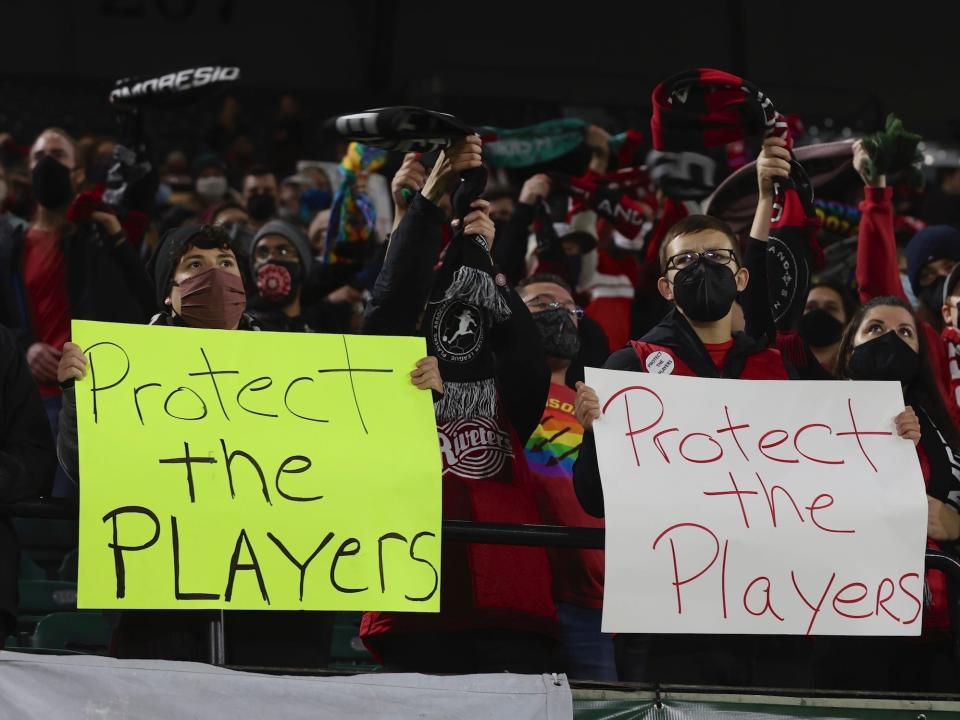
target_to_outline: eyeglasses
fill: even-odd
[[[288,259],[300,261],[295,249],[287,245],[275,246],[259,245],[255,250],[254,255],[259,260],[263,260],[271,258]]]
[[[583,318],[584,314],[583,308],[570,304],[562,303],[553,299],[553,301],[547,301],[531,302],[526,305],[533,313],[544,312],[549,310],[564,309],[573,316],[579,319]]]
[[[668,260],[666,266],[666,270],[676,269],[681,270],[693,267],[699,263],[702,259],[714,265],[725,266],[732,262],[736,262],[736,256],[732,249],[722,248],[708,249],[702,252],[690,251],[672,256]]]

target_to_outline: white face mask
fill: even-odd
[[[221,176],[210,176],[196,179],[196,192],[200,197],[209,202],[217,201],[223,198],[227,190],[227,182],[225,177]]]
[[[7,196],[8,188],[7,184],[5,180],[0,179],[0,205],[1,207]]]

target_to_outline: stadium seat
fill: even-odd
[[[373,669],[377,667],[376,661],[366,649],[359,637],[359,629],[361,613],[345,612],[338,612],[335,617],[332,635],[329,666],[333,669]]]
[[[103,654],[109,645],[110,632],[100,612],[58,612],[43,617],[38,623],[34,632],[31,645],[34,649],[55,650],[63,650],[93,654]]]
[[[19,584],[20,600],[20,615],[45,615],[49,613],[67,610],[74,610],[76,606],[76,583],[53,580],[21,580]]]
[[[63,581],[77,582],[78,572],[78,549],[72,549],[65,555],[58,571],[58,578]]]
[[[48,577],[45,572],[33,559],[31,553],[21,549],[20,556],[19,578],[22,580],[44,580]]]

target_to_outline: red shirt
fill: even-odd
[[[65,262],[58,234],[30,227],[27,231],[23,248],[22,271],[33,333],[39,340],[60,350],[70,337],[70,315],[67,291]],[[59,387],[53,383],[40,385],[41,394],[47,396],[59,394]]]
[[[578,501],[573,484],[573,468],[582,442],[583,428],[574,415],[575,392],[565,385],[552,383],[546,408],[538,427],[527,442],[525,453],[540,513],[545,523],[575,527],[604,528],[603,521],[587,514]],[[596,609],[603,607],[604,552],[600,550],[561,548],[548,548],[553,578],[553,594],[555,601]]]
[[[717,368],[722,370],[729,351],[733,345],[733,338],[723,343],[710,344],[704,343],[704,346],[708,352],[714,364]]]

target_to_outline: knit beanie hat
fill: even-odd
[[[231,249],[239,261],[243,256],[242,250],[236,238],[229,234],[221,227],[209,225],[189,225],[168,230],[158,243],[147,265],[147,270],[153,277],[158,307],[162,307],[169,293],[174,272],[185,252],[196,243],[197,236],[205,236],[201,241],[203,247],[211,247],[218,242]]]
[[[268,222],[260,228],[253,238],[249,253],[252,263],[255,248],[260,239],[269,235],[278,235],[288,240],[297,251],[305,277],[309,273],[313,260],[312,249],[308,238],[300,228],[288,221],[276,219]]]
[[[753,84],[738,76],[717,69],[699,68],[678,73],[656,86],[652,94],[653,115],[651,121],[653,150],[647,158],[652,176],[669,196],[679,199],[702,199],[729,173],[725,146],[730,143],[761,134],[787,136],[787,121],[776,112],[771,101]]]
[[[914,294],[919,295],[920,291],[919,276],[924,266],[930,262],[940,259],[948,259],[960,261],[960,230],[948,225],[933,225],[922,230],[912,237],[904,250],[907,261],[907,274]]]

